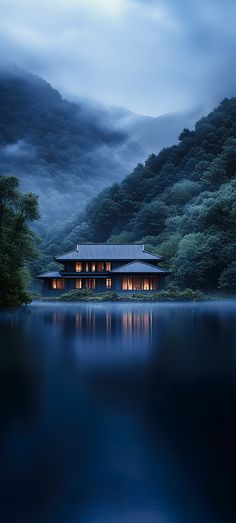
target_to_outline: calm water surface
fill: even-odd
[[[1,312],[0,389],[1,442],[0,449],[0,522],[6,523],[236,523],[236,345],[235,340],[236,302],[216,302],[199,304],[38,304]]]

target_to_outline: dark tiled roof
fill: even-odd
[[[74,260],[128,260],[158,260],[162,259],[162,257],[149,253],[144,250],[144,245],[138,244],[78,244],[78,250],[71,251],[55,257],[55,259],[59,261]]]
[[[114,273],[155,273],[161,274],[159,273],[168,274],[169,272],[170,271],[155,266],[148,263],[146,263],[138,261],[134,261],[134,262],[129,263],[117,268],[112,270],[111,272]]]
[[[37,278],[63,278],[61,274],[59,273],[61,272],[55,271],[51,271],[53,272],[49,272],[38,275]]]

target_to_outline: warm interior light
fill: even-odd
[[[64,289],[65,285],[65,280],[63,279],[52,279],[51,284],[51,288],[55,290],[58,289]]]
[[[52,287],[53,289],[57,289],[57,283],[55,279],[53,279],[52,282]]]
[[[156,290],[157,288],[157,280],[156,276],[145,277],[141,276],[123,276],[122,278],[122,282],[121,286],[122,290]]]
[[[106,281],[106,288],[110,289],[112,286],[112,282],[111,278],[107,278]]]
[[[76,279],[76,289],[82,289],[82,279]]]
[[[133,284],[132,277],[128,277],[128,281],[127,284],[128,290],[133,290]]]

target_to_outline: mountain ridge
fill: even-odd
[[[157,150],[177,137],[182,125],[175,121],[172,126],[171,117],[164,134],[158,121],[157,129],[152,129],[148,134],[146,118],[135,115],[123,108],[122,115],[118,116],[121,108],[110,110],[100,105],[101,110],[88,103],[71,102],[62,97],[47,81],[20,68],[14,64],[0,67],[0,170],[2,174],[12,174],[20,177],[22,189],[39,194],[42,219],[37,228],[44,236],[66,220],[82,211],[87,202],[101,190],[113,182],[120,181],[127,173],[132,171],[137,162],[144,160],[149,151],[144,143],[144,135],[147,136],[147,142],[152,142],[149,148]],[[129,119],[132,114],[131,121],[124,123],[125,118]],[[140,130],[145,121],[144,132]],[[189,119],[183,115],[184,120]]]

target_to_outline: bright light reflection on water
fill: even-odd
[[[79,304],[35,303],[28,307],[0,312],[1,343],[0,362],[1,463],[0,472],[0,520],[5,523],[230,523],[236,520],[235,496],[236,478],[236,358],[235,333],[236,301],[196,304]]]

